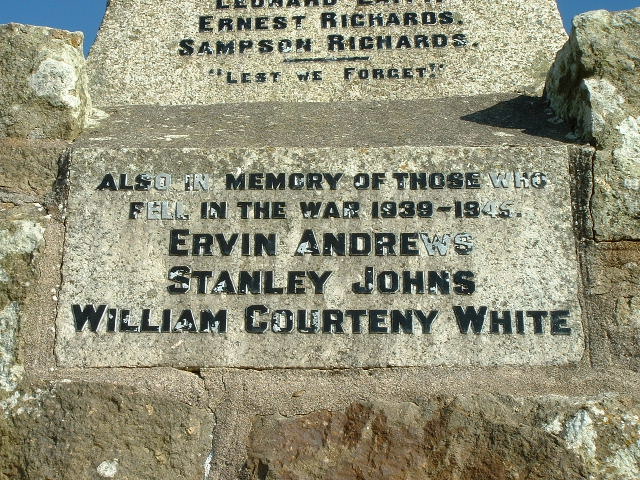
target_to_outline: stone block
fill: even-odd
[[[320,410],[295,417],[284,417],[274,414],[255,418],[248,442],[247,479],[263,479],[350,480],[356,478],[375,480],[395,480],[414,478],[474,480],[478,479],[495,480],[523,477],[540,480],[580,480],[584,478],[633,479],[640,474],[637,459],[640,454],[637,404],[632,399],[605,396],[581,399],[558,397],[524,398],[478,394],[474,395],[418,399],[414,402],[356,402],[341,410]]]
[[[210,435],[213,427],[213,414],[206,409],[195,408],[168,396],[146,393],[140,389],[104,383],[82,382],[65,379],[51,384],[41,384],[31,389],[24,389],[0,403],[0,436],[2,443],[0,450],[0,480],[24,480],[32,478],[66,480],[92,479],[153,480],[160,478],[180,480],[204,479],[206,460],[211,451]]]
[[[598,371],[590,368],[468,368],[407,368],[324,370],[265,370],[212,369],[200,372],[211,395],[211,406],[219,420],[214,431],[214,456],[211,463],[212,478],[230,479],[301,478],[307,479],[398,478],[478,479],[483,478],[502,480],[528,474],[534,479],[599,478],[632,480],[637,467],[638,378],[630,372],[619,370]]]
[[[17,24],[0,25],[0,110],[0,137],[16,137],[34,139],[75,139],[84,127],[91,109],[87,86],[87,78],[82,47],[83,35],[79,32],[74,33],[55,29]]]
[[[586,297],[591,305],[590,320],[593,339],[591,343],[599,343],[599,351],[595,353],[605,362],[609,362],[617,366],[640,371],[640,345],[637,340],[640,333],[640,250],[637,242],[603,242],[589,245],[584,253],[586,274]],[[597,336],[606,339],[606,343],[596,340]]]
[[[591,204],[595,240],[600,241],[640,240],[640,115],[636,118],[630,116],[620,124],[618,137],[620,145],[612,149],[606,148],[598,149],[594,157],[593,173],[594,179],[594,188]]]
[[[640,54],[640,8],[620,12],[594,11],[577,16],[574,20],[573,31],[569,40],[559,53],[547,79],[546,95],[556,113],[573,127],[577,136],[593,143],[598,150],[593,166],[594,192],[592,203],[594,239],[605,241],[640,239],[640,70],[637,65]]]
[[[81,37],[48,29],[12,25],[0,27],[0,66],[21,73],[0,100],[14,101],[0,120],[0,135],[28,137],[0,139],[0,465],[0,480],[56,479],[202,480],[635,480],[640,477],[640,358],[637,241],[596,241],[636,237],[628,214],[635,198],[619,192],[636,188],[637,118],[624,107],[637,104],[631,74],[635,39],[621,44],[626,55],[617,56],[608,36],[632,30],[637,14],[596,14],[578,23],[588,30],[604,20],[598,40],[571,37],[586,52],[560,56],[555,90],[571,96],[564,115],[590,134],[598,149],[574,144],[537,98],[494,92],[537,91],[553,52],[564,38],[554,0],[384,2],[361,0],[222,0],[204,5],[186,1],[112,0],[91,60],[92,85],[108,111],[100,124],[84,132],[57,163],[67,142],[31,138],[75,139],[89,108],[79,54]],[[313,57],[286,44],[295,35],[313,43]],[[282,37],[282,52],[255,52]],[[599,48],[612,56],[611,63],[587,58]],[[578,79],[581,70],[600,71],[599,77]],[[28,118],[10,94],[31,108]]]
[[[23,369],[19,357],[19,334],[21,317],[25,299],[38,277],[34,261],[39,249],[43,246],[45,229],[48,222],[42,207],[24,206],[0,212],[0,395],[15,391],[22,378]]]
[[[611,12],[604,10],[592,11],[576,16],[573,21],[573,29],[568,41],[560,51],[547,77],[546,96],[555,112],[575,128],[577,134],[588,140],[594,137],[601,146],[617,142],[617,129],[621,121],[637,111],[640,98],[640,86],[637,60],[640,49],[638,31],[640,27],[640,7],[629,11]]]
[[[336,368],[434,365],[550,365],[579,363],[585,353],[568,166],[579,149],[552,138],[527,135],[527,124],[499,127],[486,111],[502,111],[501,122],[517,119],[518,99],[501,97],[507,106],[498,107],[493,97],[460,100],[458,108],[450,108],[448,100],[414,101],[389,110],[376,104],[359,103],[324,107],[321,118],[314,115],[320,108],[312,104],[161,108],[135,107],[121,110],[77,143],[71,157],[65,261],[57,324],[57,360],[66,367],[171,366],[175,367]],[[392,130],[381,134],[375,120],[361,118],[369,110],[372,116],[401,112],[387,121],[394,126],[410,114],[423,119],[400,142]],[[285,202],[284,213],[256,215],[246,202]],[[429,243],[437,236],[448,240],[472,238],[475,245],[470,250],[450,244],[437,251]],[[407,201],[407,213],[377,212],[385,201]],[[438,185],[437,178],[460,178],[460,172],[470,172],[469,188],[459,182]],[[472,290],[450,282],[467,274],[473,278]],[[290,124],[290,110],[316,120]],[[208,202],[225,203],[224,213],[211,214]],[[376,174],[383,181],[374,187],[360,182]],[[465,312],[481,312],[472,330]],[[194,248],[193,238],[222,242]],[[267,250],[255,249],[256,239],[269,238]],[[323,210],[316,214],[304,209],[323,201]],[[260,144],[274,131],[279,143]],[[214,110],[220,114],[200,125],[194,118],[205,119]],[[447,134],[433,135],[441,123],[447,124]],[[410,173],[424,181],[411,188]],[[238,139],[233,131],[255,132]],[[322,128],[328,124],[336,129],[327,135]],[[310,178],[324,178],[320,189]],[[343,202],[359,204],[344,211]]]
[[[10,138],[0,139],[0,189],[8,198],[17,195],[17,199],[29,199],[35,201],[41,201],[54,190],[55,184],[58,177],[58,172],[63,160],[63,154],[68,147],[67,142],[58,140],[29,140]]]
[[[160,104],[167,105],[276,101],[293,102],[319,102],[371,100],[397,100],[465,96],[493,93],[540,92],[554,55],[566,38],[555,0],[512,0],[467,2],[463,0],[412,2],[380,2],[369,0],[303,0],[234,2],[222,0],[214,4],[201,4],[186,0],[139,1],[111,0],[100,33],[89,57],[91,89],[93,97],[99,106]]]

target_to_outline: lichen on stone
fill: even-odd
[[[78,76],[74,67],[67,63],[49,58],[46,58],[39,66],[37,70],[29,79],[29,84],[37,96],[45,98],[52,105],[58,107],[66,107],[72,109],[77,115],[77,109],[81,104],[81,100],[75,93],[78,81]]]

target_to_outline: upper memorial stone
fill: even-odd
[[[472,2],[464,0],[213,0],[202,2],[183,0],[111,0],[99,36],[89,58],[92,91],[97,105],[106,106],[129,104],[204,104],[249,101],[316,101],[410,99],[507,92],[540,91],[553,57],[566,39],[555,0],[483,0]]]

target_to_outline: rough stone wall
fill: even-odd
[[[640,345],[637,340],[640,329],[640,299],[638,292],[640,273],[640,117],[640,8],[620,12],[596,11],[577,16],[574,20],[572,33],[568,42],[558,54],[547,80],[546,96],[557,115],[573,127],[575,136],[593,144],[597,150],[593,158],[577,166],[576,176],[586,180],[583,190],[587,192],[583,200],[588,207],[582,235],[582,253],[585,272],[587,299],[593,331],[598,331],[610,340],[597,345],[596,363],[603,366],[612,363],[637,370],[640,366]]]
[[[185,479],[202,478],[203,466],[211,444],[212,414],[208,407],[202,379],[191,373],[162,369],[146,369],[144,373],[127,370],[104,372],[57,371],[53,353],[54,331],[52,319],[56,311],[64,237],[66,177],[70,145],[86,125],[90,108],[82,46],[82,35],[53,29],[11,24],[0,27],[0,202],[0,480],[117,478],[131,480],[166,478]]]
[[[427,478],[437,480],[488,480],[514,478],[572,480],[594,476],[619,480],[637,478],[640,472],[635,466],[640,450],[636,443],[638,432],[633,426],[637,413],[635,405],[618,398],[595,398],[581,401],[544,397],[525,400],[511,397],[488,395],[463,395],[451,397],[435,397],[426,402],[356,402],[339,411],[324,410],[296,417],[266,416],[255,419],[249,438],[249,458],[247,466],[251,478],[280,479],[384,479]]]
[[[231,369],[216,369],[203,372],[217,419],[210,470],[212,479],[299,480],[393,479],[424,478],[448,480],[567,479],[595,479],[628,480],[637,478],[640,458],[640,432],[636,423],[638,402],[635,395],[612,393],[635,388],[636,379],[613,371],[603,374],[587,367],[577,369],[555,368],[523,371],[515,368],[485,369],[431,369],[417,368],[329,371],[312,370],[284,371],[246,371]]]
[[[52,127],[51,139],[30,139],[18,131],[0,140],[0,437],[0,480],[165,479],[229,480],[392,479],[422,478],[456,480],[558,479],[635,480],[640,477],[640,380],[638,376],[638,231],[626,209],[625,221],[608,225],[608,210],[599,209],[596,200],[599,175],[606,179],[616,157],[623,164],[637,146],[634,135],[594,141],[598,152],[594,160],[588,149],[574,147],[574,206],[586,283],[585,307],[590,308],[588,356],[577,366],[550,368],[391,368],[331,370],[269,369],[210,369],[187,371],[168,368],[61,369],[55,364],[53,319],[57,305],[64,226],[64,198],[68,141],[82,129],[81,122],[68,127]],[[39,128],[47,128],[53,116],[37,119]],[[18,56],[22,52],[5,46],[5,52]],[[621,197],[628,191],[615,182]],[[619,124],[638,112],[632,110]]]
[[[34,139],[73,139],[78,136],[87,119],[91,109],[87,86],[88,82],[82,48],[83,38],[82,33],[16,24],[0,25],[0,103],[3,107],[0,113],[0,137],[16,137]]]
[[[0,279],[0,328],[3,333],[0,361],[1,387],[5,392],[13,392],[20,380],[23,360],[18,349],[18,339],[22,319],[32,306],[44,298],[47,310],[55,309],[55,287],[44,297],[39,297],[43,287],[43,266],[56,260],[60,261],[61,227],[63,223],[64,179],[69,142],[79,134],[85,123],[85,113],[72,113],[55,107],[48,101],[46,107],[38,97],[37,91],[27,86],[39,65],[53,59],[67,59],[65,70],[71,77],[78,78],[84,74],[84,61],[81,55],[82,35],[51,29],[11,24],[0,26],[0,48],[3,57],[0,66],[2,129],[0,133]],[[81,97],[85,99],[83,107],[88,109],[86,83],[75,83],[74,88],[79,107]],[[43,88],[51,89],[58,84],[54,74]],[[51,279],[56,287],[60,282],[59,273],[54,273]]]

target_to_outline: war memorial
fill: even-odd
[[[0,479],[369,480],[637,480],[640,476],[640,46],[640,9],[618,12],[595,11],[576,17],[570,37],[564,32],[555,1],[377,0],[110,0],[96,43],[85,61],[81,33],[15,24],[0,27]]]

